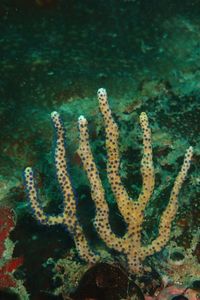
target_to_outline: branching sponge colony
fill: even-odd
[[[91,186],[91,195],[96,207],[96,215],[94,223],[96,230],[103,241],[111,248],[126,256],[127,260],[128,268],[130,272],[140,272],[142,264],[145,258],[159,251],[166,245],[170,238],[171,225],[176,214],[178,206],[178,194],[189,169],[193,152],[192,147],[189,147],[186,152],[183,164],[173,186],[169,202],[161,217],[157,236],[149,245],[143,245],[141,241],[142,226],[144,219],[144,210],[154,190],[154,170],[152,156],[151,134],[146,113],[142,112],[140,116],[140,123],[143,134],[143,156],[141,164],[141,171],[143,182],[141,192],[137,200],[131,199],[122,183],[119,170],[120,164],[120,158],[118,144],[118,138],[119,134],[118,127],[113,118],[107,100],[106,90],[101,88],[97,93],[99,102],[99,106],[105,123],[107,158],[107,174],[109,182],[113,192],[120,212],[127,224],[127,230],[123,237],[119,237],[112,231],[109,221],[109,209],[105,198],[105,194],[96,164],[91,150],[87,125],[87,120],[81,115],[78,120],[80,136],[80,142],[78,151]],[[78,252],[81,258],[92,263],[96,262],[100,259],[99,255],[93,252],[90,248],[76,214],[76,202],[66,164],[66,156],[64,130],[59,114],[54,111],[51,115],[56,133],[55,162],[57,178],[63,194],[63,211],[60,215],[54,216],[50,216],[45,213],[39,203],[34,179],[33,170],[29,167],[25,169],[25,178],[26,186],[31,205],[36,218],[43,224],[53,225],[56,224],[64,224],[73,237]]]

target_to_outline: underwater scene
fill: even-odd
[[[200,198],[200,0],[194,0],[25,0],[0,0],[0,65],[1,69],[0,86],[0,123],[1,127],[0,150],[0,300],[200,300],[200,246],[199,242]]]

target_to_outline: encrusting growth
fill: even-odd
[[[189,147],[186,152],[182,167],[175,181],[171,194],[169,202],[161,217],[158,233],[158,235],[149,245],[143,245],[141,242],[142,224],[144,219],[144,210],[154,190],[154,170],[152,156],[151,134],[146,113],[142,112],[140,116],[140,123],[143,134],[143,156],[141,164],[141,171],[143,183],[141,192],[138,199],[131,199],[122,183],[119,170],[120,162],[120,158],[118,144],[118,138],[119,134],[118,127],[113,118],[107,100],[106,90],[101,88],[97,93],[101,112],[105,123],[107,158],[107,176],[118,206],[120,212],[127,224],[127,230],[123,237],[118,237],[112,230],[109,223],[109,209],[105,197],[104,189],[94,160],[89,141],[89,137],[87,125],[87,120],[81,115],[78,120],[80,136],[80,142],[78,151],[91,186],[91,195],[96,207],[96,215],[94,223],[97,232],[108,247],[116,250],[126,256],[128,267],[130,272],[140,272],[142,268],[142,263],[145,258],[159,251],[166,245],[170,238],[170,233],[172,222],[176,214],[178,206],[178,194],[189,169],[193,152],[192,147]],[[80,256],[86,261],[94,263],[101,258],[91,250],[76,215],[76,203],[66,164],[66,155],[64,139],[64,129],[58,113],[54,111],[51,115],[56,133],[55,164],[58,181],[62,191],[64,200],[63,211],[59,216],[50,216],[45,213],[39,203],[36,190],[32,168],[29,167],[25,169],[25,178],[26,186],[31,205],[36,218],[43,224],[53,225],[56,224],[64,224],[72,235]]]

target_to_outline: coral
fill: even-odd
[[[163,281],[167,284],[173,284],[185,286],[194,286],[195,282],[198,282],[199,278],[200,271],[200,267],[197,256],[195,255],[195,251],[197,247],[199,240],[199,232],[197,232],[192,239],[190,247],[187,250],[183,247],[177,246],[176,242],[171,241],[165,250],[169,253],[165,259],[165,257],[159,262],[157,262],[157,271],[162,275]]]
[[[199,300],[199,295],[198,291],[180,286],[170,286],[168,287],[163,289],[157,296],[153,297],[149,296],[145,296],[145,300],[171,300],[175,299],[195,300]]]
[[[12,258],[12,254],[14,249],[14,243],[9,239],[9,235],[11,231],[15,226],[15,217],[12,210],[7,207],[0,207],[0,290],[9,289],[15,293],[19,295],[20,299],[28,299],[28,295],[21,281],[15,278],[13,274],[17,269],[23,262],[23,258],[21,257],[16,258]],[[23,293],[18,292],[23,290]]]
[[[76,260],[74,251],[70,251],[64,259],[60,259],[55,263],[53,259],[48,259],[47,264],[54,264],[54,274],[53,280],[56,281],[60,280],[63,284],[55,290],[53,294],[58,295],[62,294],[64,299],[108,299],[110,300],[125,299],[129,300],[128,295],[142,295],[142,291],[129,275],[126,269],[125,269],[120,265],[113,262],[106,263],[106,261],[97,263],[97,264],[91,266],[84,264],[84,265]],[[137,297],[133,299],[144,299],[142,298],[137,298]]]
[[[7,237],[8,237],[10,232],[14,227],[15,226],[14,217],[12,211],[7,207],[1,207],[0,210],[0,257],[2,257],[5,249],[5,241]]]
[[[54,274],[53,280],[55,281],[58,279],[61,283],[62,281],[62,285],[55,290],[54,294],[57,295],[61,294],[65,295],[69,295],[73,293],[77,288],[81,278],[88,269],[88,266],[82,264],[75,259],[75,254],[73,250],[71,250],[64,259],[60,259],[56,262],[51,258],[48,259],[47,264],[53,264],[54,266],[53,270],[55,275]]]
[[[0,289],[14,287],[16,287],[16,281],[12,274],[18,267],[22,264],[23,260],[20,256],[20,258],[12,258],[8,260],[3,263],[4,259],[4,253],[6,250],[6,245],[5,241],[8,237],[10,232],[14,227],[15,225],[14,216],[12,210],[7,207],[1,207],[0,210],[0,217],[1,215],[0,222],[0,261],[1,265],[0,266]]]
[[[107,100],[107,95],[105,89],[98,89],[98,93],[99,106],[104,119],[106,136],[107,162],[107,176],[118,206],[120,212],[127,224],[127,231],[122,238],[118,236],[112,231],[109,221],[109,209],[105,197],[105,192],[92,153],[89,142],[89,136],[87,126],[87,120],[81,115],[78,120],[80,136],[80,142],[78,151],[91,186],[91,195],[96,207],[96,215],[94,224],[98,233],[107,246],[126,256],[129,271],[133,273],[142,271],[142,262],[149,256],[159,251],[166,245],[170,238],[171,227],[178,208],[178,195],[189,168],[193,152],[192,146],[187,149],[181,170],[175,180],[168,204],[160,219],[157,237],[151,243],[146,245],[142,244],[141,237],[144,218],[144,211],[153,193],[155,180],[152,153],[151,134],[146,113],[142,112],[140,115],[140,123],[143,134],[143,156],[141,164],[141,169],[143,184],[141,192],[138,199],[131,199],[123,185],[120,175],[120,158],[118,144],[118,140],[119,132],[118,127],[113,118]],[[26,186],[31,206],[37,219],[43,224],[49,225],[60,224],[64,224],[72,235],[74,239],[75,244],[80,256],[85,260],[93,263],[98,261],[100,257],[91,250],[85,237],[83,230],[78,221],[76,213],[76,202],[66,164],[66,154],[64,138],[64,129],[59,114],[54,111],[51,115],[56,133],[55,162],[58,181],[62,191],[64,200],[63,212],[56,216],[46,214],[39,203],[36,188],[33,171],[31,167],[26,168],[24,173]]]

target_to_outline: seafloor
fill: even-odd
[[[113,299],[173,299],[158,297],[162,289],[175,286],[183,290],[192,290],[191,294],[184,293],[177,300],[197,300],[200,286],[199,252],[198,241],[200,182],[200,6],[199,0],[111,0],[106,1],[96,0],[1,0],[0,5],[0,65],[1,69],[0,86],[0,124],[1,128],[0,151],[0,208],[7,206],[13,209],[17,215],[16,224],[9,237],[15,244],[13,257],[23,257],[23,263],[15,272],[15,279],[21,282],[32,300],[60,299],[100,300]],[[113,289],[99,295],[81,294],[73,294],[78,285],[71,273],[88,270],[86,266],[73,252],[74,244],[66,229],[61,226],[42,226],[35,220],[26,195],[23,176],[23,169],[28,166],[33,166],[36,172],[39,194],[46,212],[57,213],[62,210],[62,198],[56,178],[52,152],[54,140],[50,117],[50,113],[55,110],[61,114],[66,131],[66,143],[70,174],[77,197],[79,220],[92,247],[111,253],[97,236],[93,226],[95,208],[91,198],[89,184],[77,153],[78,143],[77,118],[83,114],[89,121],[90,140],[97,165],[102,179],[110,209],[110,220],[113,231],[122,236],[126,227],[118,211],[106,177],[106,152],[103,120],[99,112],[96,94],[99,87],[106,88],[114,117],[120,129],[121,178],[129,193],[134,199],[138,198],[142,183],[140,171],[140,163],[142,155],[142,138],[139,123],[139,115],[143,110],[148,114],[152,135],[156,182],[155,192],[145,211],[145,220],[143,226],[143,242],[149,243],[156,236],[161,215],[167,205],[173,183],[180,169],[186,149],[192,144],[194,152],[190,170],[179,195],[179,208],[174,221],[169,244],[160,252],[144,261],[146,266],[153,266],[153,270],[142,277],[135,275],[130,281],[135,283],[140,291],[132,296],[124,293],[128,278],[124,279],[125,285],[120,286],[118,280]],[[0,291],[0,299],[27,299],[26,296],[13,294],[13,289],[8,287]],[[66,259],[62,276],[58,274],[60,270],[52,268],[58,259]],[[107,272],[113,278],[112,262],[107,267],[99,265],[104,277]],[[1,268],[4,261],[3,255],[0,259],[0,282],[2,277]],[[167,257],[172,249],[177,249],[173,253],[175,257]],[[113,253],[111,261],[116,261],[117,254]],[[115,269],[114,275],[120,277]]]

